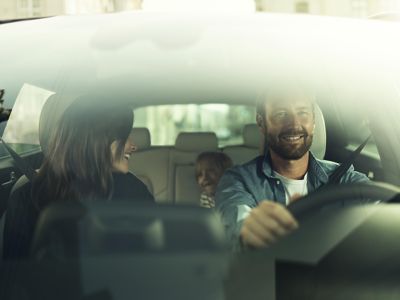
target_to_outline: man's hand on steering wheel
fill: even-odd
[[[256,208],[252,209],[249,215],[244,220],[240,233],[240,237],[244,245],[255,248],[264,248],[271,245],[297,228],[299,225],[287,208],[280,204],[272,201],[262,201]]]
[[[271,201],[263,201],[255,208],[250,213],[248,217],[244,220],[240,233],[240,238],[244,245],[254,248],[264,248],[271,245],[297,228],[298,228],[298,222],[307,217],[310,213],[314,213],[324,207],[336,204],[372,204],[377,202],[370,199],[379,199],[380,203],[393,201],[397,201],[400,194],[400,188],[391,184],[372,182],[363,182],[361,183],[351,183],[329,186],[317,190],[299,199],[298,197],[292,197],[289,206],[285,207],[278,203]]]

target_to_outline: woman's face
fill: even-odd
[[[124,173],[128,173],[129,169],[129,161],[130,157],[134,151],[136,151],[137,148],[133,141],[133,137],[131,132],[125,144],[124,149],[123,155],[120,157],[118,157],[117,152],[118,143],[119,142],[115,141],[111,144],[111,149],[113,161],[113,167],[114,171]]]

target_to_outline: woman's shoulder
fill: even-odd
[[[114,189],[113,198],[128,199],[141,200],[154,202],[154,198],[147,188],[145,184],[137,177],[129,172],[125,174],[123,173],[113,173],[114,185]]]
[[[129,173],[113,173],[114,184],[115,183],[120,184],[118,183],[125,184],[142,186],[144,186],[144,183],[136,176],[132,173],[128,172]]]

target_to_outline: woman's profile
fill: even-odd
[[[63,113],[48,138],[42,165],[33,181],[25,184],[14,191],[10,197],[6,218],[4,237],[4,247],[3,258],[8,259],[28,257],[31,242],[35,226],[41,211],[50,204],[57,201],[109,201],[122,200],[149,203],[154,203],[154,198],[143,183],[129,171],[129,158],[136,149],[131,134],[133,123],[133,110],[123,105],[110,104],[104,101],[93,101],[81,98],[73,102]]]

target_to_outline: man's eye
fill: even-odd
[[[300,111],[298,114],[301,116],[307,116],[311,113],[308,111]]]
[[[283,111],[279,112],[278,112],[273,115],[277,118],[282,118],[286,117],[287,113]]]

